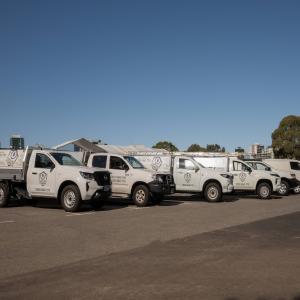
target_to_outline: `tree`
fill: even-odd
[[[206,148],[202,147],[198,144],[193,144],[189,146],[187,150],[187,152],[205,152],[207,151]]]
[[[215,144],[207,144],[207,148],[206,146],[207,151],[212,152],[225,152],[225,148],[223,147],[222,146],[222,150],[220,146],[221,145]]]
[[[235,151],[236,152],[240,153],[244,153],[246,151],[241,147],[240,146],[236,148]]]
[[[164,149],[171,152],[178,151],[178,148],[172,143],[168,141],[161,141],[157,143],[152,147],[155,148],[160,149]]]
[[[300,159],[300,116],[290,115],[283,118],[280,123],[278,128],[272,132],[272,146],[274,150],[275,157],[280,158],[295,158]]]

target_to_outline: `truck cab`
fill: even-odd
[[[131,197],[136,205],[140,207],[145,206],[151,201],[154,203],[159,203],[162,199],[163,195],[171,194],[175,192],[175,186],[172,174],[159,173],[146,169],[134,156],[106,153],[94,153],[89,156],[87,163],[88,167],[98,168],[102,170],[106,170],[110,172],[112,184],[112,196],[119,197]]]
[[[295,172],[290,171],[290,172],[277,169],[271,167],[271,166],[264,162],[255,160],[243,160],[254,169],[256,170],[260,170],[265,171],[270,173],[272,172],[276,172],[281,178],[281,187],[277,193],[283,196],[290,194],[289,193],[289,192],[294,190],[297,194],[298,189],[299,191],[300,182],[296,177],[296,176]]]

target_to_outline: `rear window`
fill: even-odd
[[[298,162],[290,162],[291,169],[294,170],[300,170],[300,163]]]
[[[106,168],[107,156],[95,156],[93,157],[92,166],[95,167],[102,168]]]

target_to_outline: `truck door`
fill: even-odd
[[[110,156],[109,163],[109,170],[111,174],[112,188],[112,193],[130,194],[130,189],[131,183],[130,185],[131,175],[131,171],[129,167],[125,161],[121,158],[117,156]]]
[[[50,197],[55,197],[56,185],[56,171],[54,162],[45,154],[37,152],[32,155],[27,173],[27,189],[29,193],[33,196]]]
[[[181,191],[199,191],[200,189],[200,170],[198,166],[194,164],[194,163],[191,159],[185,158],[175,157],[174,164],[174,178],[176,186],[176,190]]]
[[[239,190],[251,190],[255,189],[255,180],[254,176],[251,171],[251,168],[249,167],[245,164],[239,161],[232,161],[231,169],[230,171],[233,175],[234,176],[233,181],[234,189]]]

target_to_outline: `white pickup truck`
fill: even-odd
[[[87,162],[88,167],[98,168],[109,171],[111,175],[112,187],[112,196],[124,198],[129,196],[139,208],[147,205],[151,200],[154,204],[158,204],[162,199],[163,195],[175,193],[175,186],[173,176],[169,173],[160,173],[152,170],[148,170],[136,159],[133,156],[108,153],[94,153],[89,155]]]
[[[281,187],[281,181],[280,177],[277,173],[273,172],[268,172],[254,169],[247,164],[235,157],[223,156],[202,155],[198,155],[194,154],[194,158],[205,166],[211,168],[220,169],[226,170],[233,174],[234,178],[233,181],[234,191],[240,191],[253,192],[257,194],[259,198],[263,199],[267,199],[271,197],[272,192],[278,192]]]
[[[216,202],[221,201],[223,194],[232,192],[233,188],[233,175],[225,171],[219,172],[212,169],[206,168],[191,157],[183,155],[173,155],[170,153],[137,152],[129,153],[139,160],[147,169],[163,172],[168,172],[173,174],[176,187],[176,192],[185,193],[203,193],[205,200],[209,202]]]
[[[111,183],[109,171],[100,171],[94,168],[84,167],[81,163],[68,153],[52,150],[42,150],[25,148],[27,150],[10,150],[0,149],[0,208],[7,205],[11,197],[24,198],[55,198],[59,200],[65,211],[72,212],[77,211],[83,201],[89,201],[93,206],[100,207],[102,203],[102,198],[111,193]]]
[[[296,177],[296,176],[295,172],[290,171],[290,172],[277,169],[273,168],[269,165],[264,162],[255,160],[245,160],[247,159],[243,160],[249,165],[256,170],[260,170],[265,171],[270,173],[275,172],[281,177],[281,187],[277,194],[284,196],[288,195],[290,191],[294,191],[295,193],[299,193],[300,182]]]

